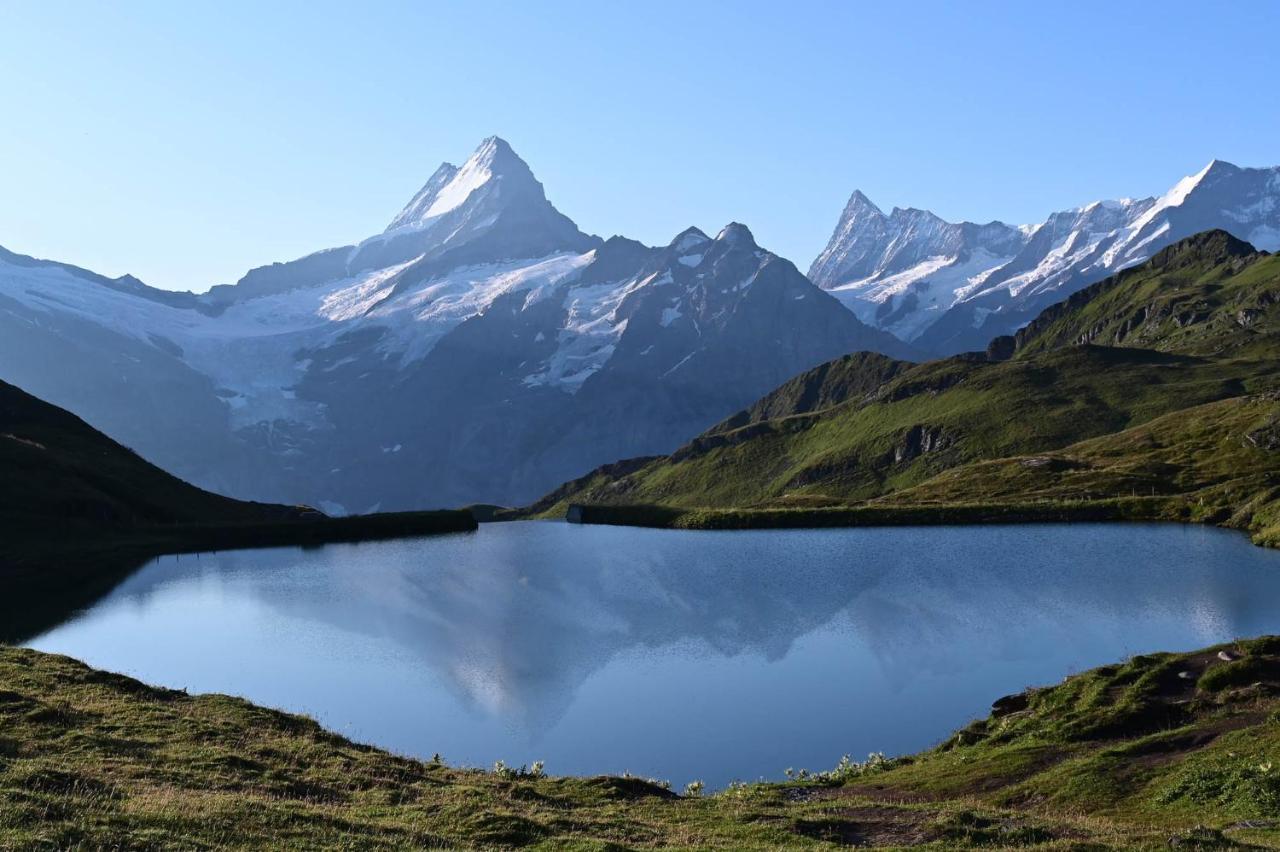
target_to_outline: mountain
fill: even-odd
[[[1274,394],[1280,386],[1275,364],[1280,351],[1280,257],[1257,251],[1223,231],[1195,235],[1161,250],[1149,261],[1098,283],[1047,309],[1015,338],[997,338],[987,354],[971,353],[921,364],[899,364],[882,358],[840,359],[802,375],[667,456],[616,464],[564,485],[534,505],[533,511],[557,514],[570,503],[764,509],[860,505],[886,507],[947,503],[929,494],[963,495],[967,504],[989,498],[1010,503],[1044,494],[1066,501],[1092,496],[1181,495],[1159,511],[1192,505],[1189,493],[1203,499],[1194,511],[1249,526],[1267,499],[1244,511],[1280,472]],[[1003,458],[1000,477],[978,475]],[[1026,485],[1034,477],[1058,477],[1053,484]],[[1115,437],[1104,454],[1097,442]],[[1165,418],[1160,430],[1144,426]]]
[[[834,294],[863,320],[908,340],[919,337],[940,315],[939,305],[951,305],[956,290],[968,285],[972,279],[1011,261],[1025,245],[1026,233],[997,221],[985,225],[947,222],[925,210],[895,208],[887,216],[859,191],[854,191],[828,245],[809,270],[810,280]]]
[[[1013,227],[1000,223],[947,223],[927,211],[895,209],[887,216],[860,192],[854,192],[828,244],[809,269],[809,279],[838,298],[865,321],[940,356],[983,348],[992,337],[1011,334],[1049,305],[1092,282],[1151,257],[1162,248],[1201,231],[1220,228],[1264,250],[1280,249],[1280,168],[1241,168],[1216,159],[1195,176],[1184,178],[1162,197],[1099,202],[1053,214],[1042,224]]]
[[[384,231],[355,245],[321,251],[297,260],[250,270],[236,285],[212,287],[208,300],[219,307],[317,284],[360,276],[374,270],[392,270],[401,287],[469,265],[538,258],[568,252],[583,253],[601,244],[599,239],[584,234],[548,202],[543,188],[525,162],[499,137],[485,139],[461,168],[444,162]]]
[[[300,515],[299,509],[241,502],[203,491],[164,472],[94,429],[74,415],[46,403],[7,383],[0,382],[0,469],[6,486],[0,490],[0,527],[7,539],[33,528],[60,527],[63,534],[84,529],[115,528],[184,523],[240,523],[278,520]]]
[[[7,625],[32,613],[26,607],[48,607],[48,602],[26,596],[31,581],[76,586],[81,581],[91,583],[114,561],[156,552],[381,538],[475,529],[470,512],[427,512],[331,519],[308,507],[245,502],[205,491],[169,474],[67,412],[0,381],[0,538],[0,573],[6,581],[6,596],[0,611]],[[83,589],[66,588],[54,597],[73,596]]]
[[[666,452],[799,372],[850,351],[869,349],[908,359],[916,350],[849,314],[787,261],[757,246],[748,228],[734,222],[712,238],[692,227],[662,247],[586,235],[553,206],[526,163],[502,139],[490,138],[460,167],[444,163],[382,232],[363,241],[249,271],[239,282],[198,295],[160,291],[130,279],[107,279],[67,265],[0,254],[0,363],[3,376],[76,413],[165,468],[205,488],[260,500],[309,503],[333,512],[529,501],[557,483],[616,457]]]
[[[1201,233],[1161,250],[1148,263],[1124,271],[1085,288],[1042,312],[1036,319],[1018,331],[1012,342],[1014,350],[1026,354],[1072,345],[1093,344],[1144,348],[1209,357],[1266,358],[1280,350],[1280,313],[1272,308],[1280,297],[1276,284],[1275,260],[1267,261],[1253,247],[1222,230]]]

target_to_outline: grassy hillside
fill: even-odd
[[[826,409],[850,400],[862,399],[872,394],[886,382],[914,366],[909,362],[896,360],[874,352],[859,352],[839,358],[818,366],[788,381],[751,406],[707,430],[709,434],[727,433],[755,423]]]
[[[1047,311],[1016,339],[996,340],[989,351],[917,365],[844,359],[799,378],[669,456],[602,469],[557,491],[533,506],[533,512],[558,515],[571,503],[594,505],[654,505],[681,509],[814,510],[829,507],[903,507],[916,498],[937,506],[941,492],[915,490],[944,473],[983,461],[1042,454],[1126,430],[1191,407],[1268,393],[1280,387],[1276,330],[1280,328],[1280,258],[1258,253],[1223,232],[1208,232],[1167,248],[1148,263],[1092,287]],[[1113,488],[1078,489],[1079,477],[1053,495],[1053,499],[1096,500],[1145,495],[1182,493],[1177,472],[1166,466],[1161,476],[1112,481]],[[1040,502],[1041,494],[998,488],[983,493],[981,477],[951,496],[969,505]],[[828,394],[821,385],[825,375],[837,376],[837,388]]]
[[[922,482],[945,469],[976,460],[1055,449],[1085,438],[1112,433],[1181,408],[1275,388],[1280,382],[1272,361],[1220,361],[1141,350],[1080,346],[1002,362],[975,362],[953,359],[916,366],[882,386],[873,399],[852,401],[823,411],[760,422],[732,431],[702,435],[670,456],[653,460],[624,477],[601,476],[559,499],[565,502],[656,503],[685,507],[837,504],[868,499]]]
[[[1274,357],[1280,337],[1280,312],[1272,309],[1280,296],[1276,283],[1280,273],[1280,258],[1259,252],[1224,231],[1209,231],[1167,247],[1145,264],[1110,277],[1047,309],[1015,337],[1021,355],[1082,343],[1145,348],[1203,356],[1243,358]]]
[[[956,505],[980,502],[1022,503],[1088,501],[1145,496],[1153,516],[1214,523],[1250,531],[1260,544],[1280,545],[1280,398],[1275,393],[1222,401],[1178,411],[1134,428],[1079,443],[1049,453],[975,463],[949,470],[915,487],[896,492],[874,502],[877,507]]]
[[[411,760],[350,742],[301,717],[266,710],[239,699],[158,689],[66,659],[22,649],[0,649],[0,848],[379,849],[418,848],[747,849],[867,847],[1106,849],[1280,849],[1280,696],[1280,639],[1267,638],[1185,654],[1152,654],[1070,677],[1064,683],[997,700],[991,717],[969,725],[928,752],[910,757],[843,762],[823,774],[796,769],[790,782],[750,784],[707,795],[679,795],[641,778],[545,778],[538,771],[477,771]]]
[[[1118,520],[1160,520],[1211,523],[1248,532],[1259,545],[1280,546],[1280,395],[1272,393],[1220,401],[1173,412],[1138,426],[1048,452],[976,462],[952,468],[920,484],[874,499],[849,505],[734,508],[685,508],[656,505],[592,505],[579,509],[583,522],[687,528],[731,528]]]

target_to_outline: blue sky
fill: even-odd
[[[691,223],[713,232],[731,219],[748,223],[761,243],[806,267],[825,242],[850,191],[859,187],[881,206],[924,206],[946,217],[1023,222],[1100,197],[1157,194],[1215,157],[1246,165],[1280,165],[1280,3],[954,3],[754,2],[322,3],[77,3],[0,1],[0,246],[72,262],[112,275],[132,272],[155,286],[198,290],[235,280],[247,269],[379,232],[442,160],[460,163],[485,135],[500,134],[530,163],[556,205],[587,231],[663,243]]]

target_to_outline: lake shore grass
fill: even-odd
[[[795,507],[723,508],[684,508],[655,505],[571,505],[565,517],[577,523],[680,529],[792,529],[811,528],[1077,522],[1170,520],[1166,498],[1124,498],[1098,501],[1047,501],[1038,503],[1000,504],[877,505],[873,504]]]
[[[1267,501],[1265,521],[1253,515],[1212,510],[1177,497],[1156,496],[1062,501],[1053,500],[1019,503],[937,503],[917,504],[882,502],[854,505],[740,508],[685,508],[655,505],[569,505],[565,517],[575,523],[689,530],[813,529],[834,528],[1055,523],[1142,522],[1201,523],[1244,532],[1259,546],[1280,547],[1280,534],[1273,519],[1275,511],[1274,501]]]
[[[1272,394],[1222,400],[1153,419],[1142,425],[1047,452],[977,461],[944,470],[922,482],[863,500],[842,499],[838,494],[790,493],[756,504],[703,506],[667,503],[631,504],[621,497],[591,501],[591,488],[578,489],[578,500],[564,494],[530,508],[530,514],[566,516],[583,522],[694,529],[730,529],[1057,522],[1167,521],[1201,523],[1244,531],[1259,545],[1280,547],[1280,403]]]
[[[398,756],[336,736],[308,718],[261,708],[238,698],[156,688],[61,657],[18,648],[0,649],[0,849],[95,849],[104,848],[277,849],[524,848],[600,850],[838,848],[853,845],[878,848],[1197,849],[1280,848],[1275,812],[1280,787],[1280,638],[1268,637],[1179,654],[1148,654],[1069,677],[1061,683],[998,699],[990,717],[974,721],[919,755],[841,761],[827,772],[792,770],[792,780],[746,784],[678,795],[662,784],[631,777],[548,777],[538,769],[468,769]]]

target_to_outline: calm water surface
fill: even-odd
[[[685,532],[543,523],[485,524],[478,533],[393,542],[157,558],[93,606],[27,644],[166,686],[243,695],[259,703],[305,713],[356,739],[425,758],[437,752],[454,765],[526,764],[541,759],[554,774],[633,773],[684,783],[777,778],[786,767],[829,768],[843,754],[904,753],[928,747],[987,708],[995,697],[1138,652],[1184,649],[1280,629],[1280,554],[1254,547],[1241,534],[1177,525],[1086,525],[733,532]]]

